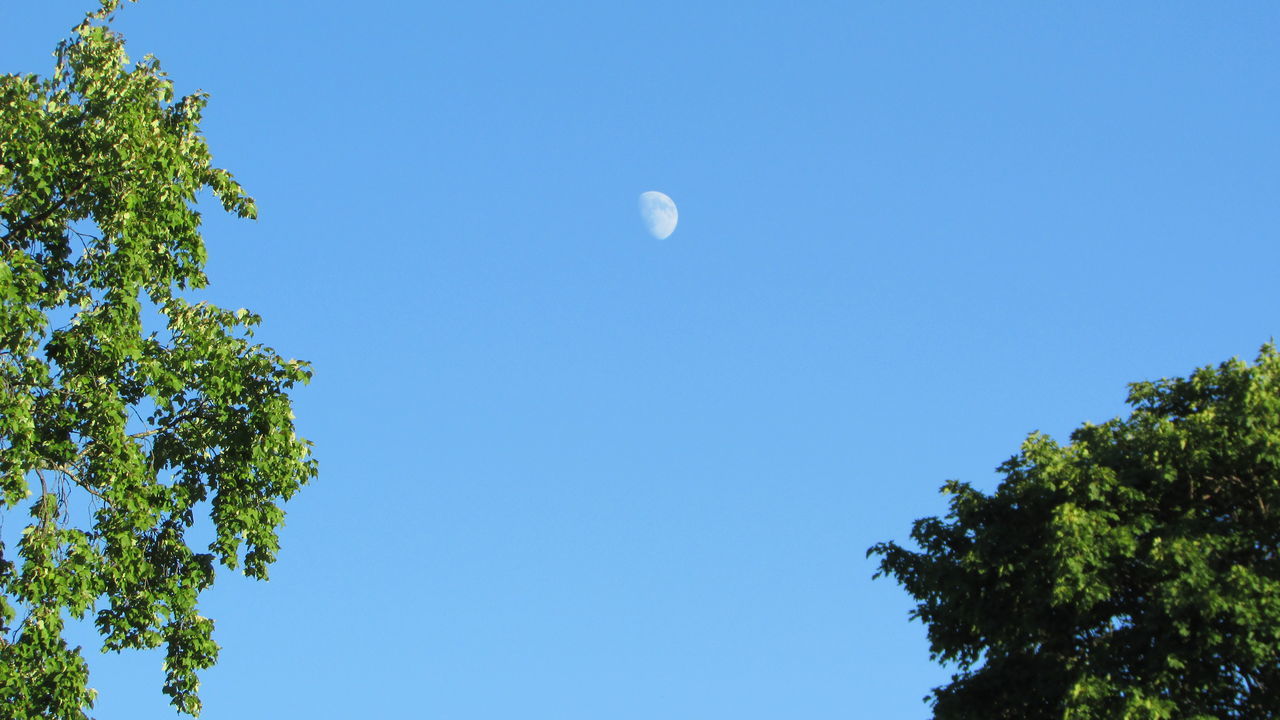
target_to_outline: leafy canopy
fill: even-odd
[[[1025,440],[1020,453],[999,467],[1005,478],[989,496],[953,480],[943,488],[952,497],[947,517],[918,519],[911,534],[920,552],[881,542],[868,552],[881,557],[879,575],[893,575],[917,601],[912,616],[926,623],[933,659],[959,667],[950,684],[932,691],[935,718],[1204,719],[1273,718],[1280,710],[1280,353],[1269,344],[1252,365],[1236,360],[1200,369],[1188,377],[1130,385],[1131,417],[1078,428],[1064,447],[1037,433]]]
[[[209,190],[227,212],[252,219],[256,206],[228,172],[214,167],[199,126],[205,95],[174,98],[173,86],[151,56],[131,66],[121,37],[108,27],[119,0],[103,0],[58,48],[52,76],[0,76],[0,532],[0,704],[7,718],[83,718],[95,699],[81,651],[64,641],[64,618],[93,618],[106,650],[165,647],[164,689],[180,712],[199,714],[197,672],[214,664],[213,621],[198,614],[197,596],[214,582],[216,562],[262,580],[276,555],[284,502],[316,473],[309,443],[295,436],[288,389],[309,379],[308,364],[283,358],[252,339],[257,315],[183,300],[183,291],[206,286],[197,194]],[[187,539],[200,514],[211,518],[195,531],[213,536],[205,548]]]

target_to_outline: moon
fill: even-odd
[[[639,206],[640,214],[649,233],[655,238],[661,240],[670,236],[675,229],[678,221],[678,212],[675,204],[670,197],[659,191],[646,191],[639,196]]]

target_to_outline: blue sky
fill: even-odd
[[[206,208],[212,301],[264,314],[261,340],[316,365],[315,382],[295,395],[300,432],[315,442],[322,475],[290,504],[282,554],[267,584],[224,573],[204,604],[224,651],[203,682],[204,719],[398,717],[461,719],[926,718],[920,698],[947,675],[929,662],[922,627],[907,622],[908,598],[863,556],[873,542],[905,538],[912,520],[944,509],[936,489],[949,477],[992,488],[995,468],[1033,429],[1064,437],[1073,426],[1122,413],[1126,382],[1178,374],[1237,355],[1249,357],[1280,329],[1276,285],[1280,215],[1280,6],[1273,3],[802,3],[368,3],[144,0],[118,17],[134,57],[155,53],[182,90],[212,93],[204,127],[216,157],[259,200],[260,221],[239,222]],[[52,48],[90,2],[49,0],[0,7],[0,71],[47,72]],[[101,719],[168,718],[158,655],[100,656],[90,651]],[[638,194],[662,190],[679,204],[680,226],[663,242],[648,236],[635,210]]]

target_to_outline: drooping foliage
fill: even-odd
[[[92,618],[107,650],[164,647],[164,691],[181,712],[199,714],[197,672],[216,662],[213,621],[198,614],[198,595],[213,583],[217,563],[263,579],[278,550],[284,502],[316,473],[309,443],[295,436],[289,389],[309,379],[309,367],[252,341],[257,315],[184,299],[184,293],[206,286],[205,251],[195,199],[206,192],[236,216],[254,218],[256,206],[228,172],[214,167],[199,125],[206,98],[200,93],[176,99],[172,84],[152,57],[132,65],[109,21],[120,0],[103,0],[58,48],[51,76],[0,76],[0,542],[0,705],[6,718],[83,718],[95,700],[81,648],[66,643],[65,618]],[[188,539],[203,532],[212,542]]]
[[[879,575],[893,576],[916,600],[912,616],[926,624],[933,657],[958,669],[949,683],[931,694],[935,718],[1191,719],[1280,717],[1280,353],[1267,345],[1253,365],[1237,360],[1198,370],[1189,377],[1130,385],[1131,416],[1077,429],[1066,446],[1034,433],[1000,469],[1004,479],[990,495],[953,481],[943,487],[951,497],[947,516],[918,519],[911,534],[920,551],[882,542],[868,552],[880,557]]]

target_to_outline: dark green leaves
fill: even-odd
[[[919,553],[885,542],[868,551],[881,557],[880,573],[894,576],[918,602],[912,615],[927,624],[933,657],[958,667],[951,684],[935,689],[932,698],[937,718],[1274,718],[1280,705],[1280,354],[1267,345],[1252,366],[1236,359],[1183,378],[1131,385],[1131,417],[1079,428],[1065,447],[1033,434],[1001,469],[1006,477],[991,496],[954,482],[946,486],[953,496],[947,517],[918,520],[912,533]]]
[[[278,552],[284,502],[317,472],[309,444],[294,434],[289,390],[310,378],[309,367],[252,340],[258,316],[183,300],[182,290],[204,286],[205,248],[194,200],[207,189],[229,213],[254,218],[256,207],[230,174],[211,165],[211,154],[198,128],[205,96],[178,97],[154,57],[131,66],[122,39],[104,24],[119,2],[106,0],[59,46],[50,78],[0,76],[0,503],[8,529],[25,525],[12,548],[0,546],[0,703],[6,717],[82,718],[94,699],[80,650],[63,642],[63,618],[92,616],[108,650],[165,647],[165,691],[182,712],[199,713],[197,673],[217,661],[212,621],[198,614],[198,595],[214,582],[216,562],[261,579]],[[206,548],[191,547],[186,535],[203,515],[215,538]]]

